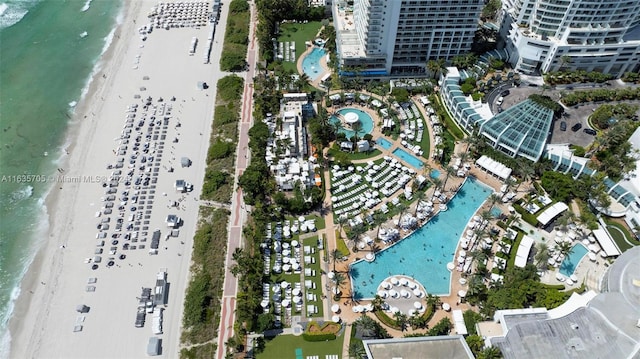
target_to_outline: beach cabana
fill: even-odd
[[[568,207],[565,203],[561,202],[557,202],[542,212],[537,218],[543,228],[559,215],[568,209]]]
[[[620,255],[620,252],[613,240],[607,231],[600,226],[598,228],[592,231],[593,234],[607,256],[616,256]]]
[[[514,264],[518,267],[523,268],[526,266],[529,254],[534,242],[534,238],[525,235],[522,239],[520,244],[517,250],[516,256]]]

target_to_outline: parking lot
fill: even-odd
[[[551,135],[548,143],[553,144],[573,144],[585,147],[589,145],[594,140],[594,136],[584,132],[584,129],[589,128],[587,121],[588,117],[599,104],[588,104],[575,108],[565,108],[565,112],[562,118],[553,122],[551,129]],[[518,87],[509,87],[509,95],[503,97],[502,109],[505,110],[518,103],[525,100],[532,94],[539,94],[549,96],[554,100],[559,101],[561,92],[571,91],[569,90],[558,90],[544,89],[539,86],[529,86],[525,84]],[[497,112],[497,107],[496,102],[499,97],[499,92],[493,99],[491,106]],[[561,121],[566,123],[566,130],[562,131],[560,128]],[[580,124],[580,128],[575,131],[571,128],[577,124]]]

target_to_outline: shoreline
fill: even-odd
[[[64,176],[81,178],[87,176],[104,178],[113,170],[105,169],[106,164],[115,163],[116,157],[112,150],[121,146],[127,107],[149,96],[153,98],[152,110],[171,104],[173,112],[165,122],[153,129],[157,134],[162,126],[162,138],[145,140],[155,143],[150,154],[156,153],[156,144],[163,143],[164,159],[160,151],[148,167],[155,165],[153,196],[149,195],[143,231],[151,233],[157,228],[167,235],[165,219],[168,214],[178,214],[184,221],[178,238],[163,239],[157,255],[152,255],[142,246],[150,243],[135,243],[129,248],[122,245],[128,237],[121,237],[113,268],[102,262],[95,271],[90,268],[96,246],[96,223],[108,216],[114,228],[118,209],[114,207],[114,214],[101,214],[106,189],[97,182],[53,183],[45,200],[49,235],[43,236],[36,254],[20,284],[20,293],[9,321],[8,330],[11,336],[9,356],[13,358],[49,356],[56,357],[137,357],[143,355],[147,340],[152,335],[150,315],[144,328],[135,328],[136,296],[140,296],[140,287],[152,287],[159,270],[167,268],[170,287],[163,322],[163,353],[169,357],[178,355],[184,296],[188,281],[193,236],[197,222],[199,207],[198,198],[202,185],[213,116],[215,85],[206,90],[196,88],[197,81],[205,80],[213,86],[222,75],[217,67],[221,45],[214,45],[210,64],[202,64],[203,46],[198,47],[196,56],[188,56],[189,43],[193,36],[206,40],[211,24],[197,28],[158,29],[143,40],[138,30],[148,22],[147,12],[157,1],[123,2],[109,46],[98,60],[86,93],[74,109],[61,151],[60,167],[64,169]],[[178,178],[194,184],[194,193],[177,194],[173,185]],[[120,198],[125,189],[139,191],[137,186],[118,183],[116,196]],[[173,163],[186,155],[194,162],[188,169]],[[75,313],[74,308],[81,303],[91,308],[89,313]],[[118,217],[127,221],[130,206],[126,204]],[[107,242],[128,231],[123,229],[121,233],[109,231]],[[138,174],[139,159],[137,165],[123,168],[124,173],[130,170]],[[143,127],[150,135],[155,117]],[[168,207],[166,200],[180,202],[178,207]],[[136,122],[148,116],[139,109]],[[97,278],[90,292],[87,280]],[[142,129],[132,133],[131,142]],[[151,210],[154,195],[157,203]],[[103,256],[107,260],[108,245]],[[138,213],[142,214],[142,201]]]
[[[133,8],[129,1],[123,0],[113,30],[109,33],[107,42],[95,64],[87,81],[81,90],[76,106],[68,110],[71,116],[63,141],[59,147],[60,155],[55,161],[60,168],[69,168],[71,163],[79,161],[78,154],[73,151],[79,144],[81,134],[85,133],[92,127],[90,123],[84,121],[81,114],[90,112],[95,106],[97,101],[91,98],[98,93],[101,87],[98,83],[100,72],[105,68],[116,66],[110,62],[117,47],[126,45],[115,39],[126,28],[125,20],[132,16]],[[43,301],[39,294],[38,278],[42,277],[46,273],[43,262],[54,262],[56,258],[55,252],[59,245],[50,241],[53,235],[34,241],[34,245],[38,248],[21,280],[19,287],[20,293],[14,302],[14,307],[8,320],[7,333],[9,339],[7,353],[10,357],[14,357],[13,352],[16,337],[27,329],[20,319],[31,308],[32,304]],[[56,214],[64,210],[64,202],[60,192],[60,186],[52,182],[43,197],[44,214],[46,222],[45,231],[51,233],[56,233],[57,228],[52,222]]]

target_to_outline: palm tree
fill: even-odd
[[[444,59],[441,59],[437,60],[429,60],[426,65],[426,68],[432,73],[434,81],[435,80],[437,80],[439,74],[444,74],[446,70],[445,64],[445,60]]]
[[[394,208],[394,212],[399,213],[398,222],[398,226],[396,227],[399,227],[402,216],[407,207],[405,204],[401,203],[400,203]]]
[[[442,304],[440,297],[432,294],[428,294],[426,298],[426,302],[427,306],[432,306],[435,308],[436,308]]]
[[[333,263],[333,272],[336,272],[336,264],[338,261],[342,261],[343,254],[342,253],[342,252],[337,249],[333,249],[330,253],[330,256]]]
[[[496,203],[501,200],[501,196],[496,193],[492,193],[489,197],[488,200],[490,204],[489,211],[491,211]]]
[[[445,169],[446,174],[444,182],[442,187],[442,191],[445,192],[446,190],[446,186],[447,182],[451,175],[455,174],[457,172],[450,166],[446,166]]]
[[[414,216],[416,216],[420,202],[424,200],[426,197],[426,191],[417,191],[414,195],[416,199],[415,203],[416,203],[414,214]]]
[[[377,294],[371,302],[374,308],[374,310],[379,310],[381,309],[384,302],[384,300],[378,295]]]
[[[339,230],[340,236],[342,236],[342,233],[343,227],[348,221],[348,219],[342,216],[340,216],[337,218],[337,222]]]
[[[361,359],[366,357],[366,352],[362,343],[351,342],[348,347],[348,351],[350,358]]]
[[[524,160],[520,161],[519,160],[518,172],[521,178],[521,181],[516,188],[516,192],[522,183],[531,181],[535,172],[533,165],[531,162]]]
[[[373,225],[377,228],[375,241],[376,240],[378,240],[379,236],[379,232],[382,225],[383,224],[385,223],[387,219],[385,214],[380,211],[375,211],[373,215]]]
[[[561,255],[567,256],[573,253],[573,248],[571,243],[562,241],[563,242],[557,243],[554,247],[554,249]]]
[[[339,272],[335,272],[334,275],[335,276],[331,279],[336,288],[341,288],[346,282],[346,277],[343,273]]]
[[[485,348],[479,353],[478,354],[477,359],[500,359],[503,357],[501,352],[499,348],[494,346],[489,347]]]
[[[434,185],[434,190],[433,195],[431,199],[433,202],[433,198],[435,197],[435,191],[437,191],[440,187],[441,189],[442,181],[440,178],[432,178],[432,180],[431,180]]]
[[[352,124],[351,123],[351,128],[354,132],[354,136],[353,141],[355,143],[357,143],[359,138],[358,134],[362,129],[362,123],[359,121]]]
[[[393,314],[395,314],[395,321],[397,326],[400,327],[401,332],[403,332],[407,329],[408,319],[407,315],[399,311]]]
[[[545,268],[550,257],[548,250],[548,246],[546,243],[542,242],[543,243],[539,243],[536,247],[536,253],[534,257],[536,267],[540,269]]]

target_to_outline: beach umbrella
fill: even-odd
[[[464,285],[468,282],[467,281],[465,278],[459,278],[459,284]]]
[[[290,284],[286,281],[282,281],[280,285],[282,289],[286,289],[289,288]]]
[[[341,320],[340,316],[336,315],[333,315],[332,317],[332,321],[336,323],[340,323],[341,321]]]
[[[292,266],[293,270],[297,270],[296,271],[300,269],[300,263],[299,265],[296,261],[296,263],[293,263]]]
[[[301,296],[295,296],[294,295],[293,300],[296,304],[298,304],[302,303],[303,300]]]
[[[381,287],[385,289],[390,289],[392,287],[391,283],[387,282],[388,281],[384,281],[381,283]]]
[[[400,291],[400,295],[405,298],[409,298],[411,295],[412,294],[408,291],[404,289],[403,289]]]
[[[453,262],[449,262],[448,264],[447,262],[447,266],[446,264],[448,270],[451,271],[455,268],[455,264]]]
[[[418,284],[412,281],[409,281],[408,286],[408,287],[412,289],[416,289],[418,286]]]
[[[289,307],[290,303],[290,301],[286,299],[282,301],[282,306],[285,307]]]
[[[331,308],[331,311],[334,313],[338,313],[340,311],[340,307],[339,304],[333,304]]]
[[[333,279],[335,277],[335,273],[332,271],[327,273],[327,277],[330,279]]]
[[[417,297],[421,298],[423,296],[423,292],[419,289],[417,289],[417,288],[413,290],[413,294]]]
[[[393,298],[397,298],[398,296],[398,292],[394,289],[390,289],[388,292],[391,297]]]
[[[299,243],[297,240],[293,240],[291,243],[292,246],[294,247],[298,247]]]
[[[390,280],[391,284],[396,285],[400,284],[399,283],[399,279],[396,277],[392,277]]]
[[[400,284],[403,286],[407,286],[408,284],[408,279],[406,278],[401,278],[400,280]]]
[[[377,293],[377,295],[384,299],[385,297],[386,299],[388,295],[387,291],[383,290],[379,290]]]
[[[289,264],[284,264],[282,267],[282,269],[286,272],[290,270],[291,269],[291,265]]]
[[[595,254],[596,253],[590,252],[589,251],[588,256],[591,261],[596,261],[597,258]]]
[[[264,300],[262,301],[261,302],[261,307],[263,308],[267,308],[269,304],[268,300]]]
[[[390,308],[390,312],[395,314],[396,313],[401,311],[397,308],[399,307],[394,307],[396,306]]]
[[[299,288],[294,288],[292,291],[292,295],[297,296],[299,296],[301,292]]]
[[[422,304],[419,301],[415,301],[413,304],[414,308],[418,309],[422,308]]]
[[[466,296],[467,292],[463,290],[459,290],[458,292],[458,296],[462,298],[464,298]]]
[[[285,264],[290,262],[290,258],[286,256],[282,258],[282,262],[285,263]],[[290,251],[286,250],[284,251],[288,252]],[[289,253],[285,254],[288,255],[289,255]],[[284,252],[283,255],[285,255]]]
[[[443,303],[442,306],[442,307],[445,311],[449,311],[451,310],[451,306],[447,303]]]

